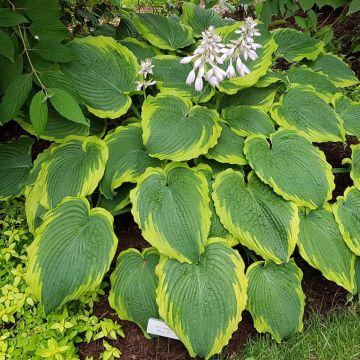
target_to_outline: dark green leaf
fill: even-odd
[[[46,94],[42,91],[37,92],[32,99],[30,106],[30,119],[33,127],[38,135],[42,133],[46,126],[48,117],[48,110]]]
[[[22,74],[15,78],[6,90],[5,94],[0,105],[0,124],[3,124],[9,121],[15,116],[17,115],[22,106],[26,100],[32,87],[32,76],[29,74]]]
[[[50,19],[57,19],[61,17],[61,12],[59,6],[59,0],[23,0],[23,7],[26,14],[31,20],[36,21],[40,21],[45,18]]]
[[[82,124],[87,125],[89,124],[88,120],[84,117],[79,105],[76,101],[70,94],[63,90],[58,88],[52,88],[48,89],[50,101],[53,106],[58,113],[69,120],[78,123]]]
[[[301,28],[305,30],[308,28],[308,20],[305,18],[299,16],[295,16],[295,21],[297,25]]]
[[[19,25],[23,23],[27,23],[28,21],[24,16],[19,13],[7,8],[0,8],[0,27],[8,27],[15,26]]]
[[[310,9],[314,6],[315,2],[315,0],[299,0],[299,3],[302,9],[302,10],[306,11]]]
[[[57,41],[61,41],[65,39],[69,33],[68,32],[64,24],[60,20],[56,20],[49,18],[45,17],[31,24],[29,29],[31,33],[34,37],[37,36],[41,41],[48,40]]]
[[[5,32],[1,30],[0,31],[0,55],[2,55],[7,58],[13,62],[14,58],[14,54],[15,50],[14,49],[14,45],[12,41],[10,36]]]
[[[315,30],[316,30],[317,26],[317,17],[314,11],[313,10],[309,10],[307,13],[308,19],[309,24],[312,29]]]
[[[74,58],[73,53],[70,48],[66,45],[59,43],[57,43],[51,40],[43,40],[45,41],[40,40],[33,48],[36,53],[44,59],[47,60],[60,63],[64,63],[71,62]]]
[[[4,57],[0,56],[0,94],[5,94],[6,90],[10,85],[13,81],[13,79],[21,74],[23,70],[23,57],[19,56],[12,62],[8,59]]]

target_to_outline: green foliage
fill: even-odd
[[[263,23],[224,21],[212,10],[185,3],[182,17],[155,14],[139,14],[119,9],[127,28],[103,26],[81,36],[63,35],[58,22],[61,14],[55,3],[28,0],[22,8],[2,0],[3,15],[7,20],[3,32],[14,39],[14,63],[10,60],[12,48],[0,57],[0,86],[1,92],[0,119],[3,124],[14,119],[27,131],[53,143],[30,162],[30,149],[33,141],[28,136],[0,146],[0,201],[26,193],[25,212],[29,229],[23,242],[5,244],[4,257],[23,256],[3,273],[6,278],[21,264],[21,280],[6,282],[2,288],[5,302],[21,299],[21,307],[4,306],[2,321],[17,323],[2,340],[12,355],[71,359],[77,355],[74,343],[123,334],[117,324],[91,316],[91,307],[98,289],[114,258],[118,241],[113,229],[113,216],[129,210],[147,242],[152,245],[141,253],[131,248],[120,253],[111,280],[110,303],[121,318],[133,321],[145,332],[149,317],[159,317],[169,324],[192,356],[199,355],[207,359],[220,352],[238,326],[242,311],[247,307],[259,331],[269,332],[278,342],[302,330],[304,295],[301,286],[302,274],[293,257],[296,246],[304,260],[351,293],[358,292],[355,262],[358,249],[356,203],[348,204],[350,189],[332,207],[329,203],[335,187],[333,169],[316,143],[345,142],[345,135],[357,135],[359,130],[352,114],[358,110],[359,102],[342,94],[360,82],[343,59],[324,51],[325,40],[293,29],[280,29],[269,32]],[[359,146],[354,146],[343,170],[349,171],[354,184],[351,194],[360,192]],[[310,1],[301,1],[299,6],[307,10],[313,34],[317,26]],[[118,358],[121,353],[104,340],[104,359]],[[47,9],[55,25],[48,24],[48,36],[38,33]],[[244,28],[253,33],[254,42],[244,53],[242,35]],[[24,332],[29,327],[42,330],[30,341]],[[288,71],[277,70],[277,59],[291,63]],[[240,254],[245,252],[254,262],[245,264]],[[20,283],[23,287],[16,297],[13,293]],[[105,124],[115,128],[106,134]],[[33,295],[42,305],[33,305]],[[25,29],[20,25],[26,21],[31,25]]]

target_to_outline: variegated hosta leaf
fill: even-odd
[[[332,99],[331,101],[336,111],[344,122],[344,126],[346,133],[350,135],[354,135],[358,138],[360,138],[360,102],[351,101],[350,99],[343,95],[338,92]]]
[[[84,198],[76,198],[66,197],[57,207],[46,214],[41,225],[36,231],[34,242],[30,246],[28,250],[29,256],[26,278],[33,293],[42,303],[47,314],[59,308],[69,301],[77,299],[83,294],[94,290],[98,287],[109,268],[117,246],[117,239],[113,231],[113,218],[106,210],[99,208],[90,209],[89,202]]]
[[[146,331],[149,318],[159,318],[158,307],[156,303],[156,290],[158,283],[158,279],[155,273],[155,268],[159,262],[159,253],[153,248],[147,248],[141,253],[135,249],[131,248],[120,253],[117,260],[117,264],[115,269],[111,275],[111,289],[109,295],[109,300],[111,307],[115,309],[120,319],[135,322],[142,330],[145,337],[150,338]]]
[[[337,198],[337,202],[333,205],[333,209],[334,215],[339,227],[341,233],[346,243],[353,253],[360,257],[360,192],[354,187],[348,187],[343,196]]]
[[[100,135],[104,134],[105,126],[104,120],[100,119],[90,119],[90,126],[70,121],[63,117],[61,115],[51,108],[49,108],[48,115],[47,123],[45,128],[42,132],[39,137],[45,140],[59,142],[57,143],[63,142],[66,137],[72,135],[79,136]],[[22,116],[17,116],[15,120],[16,120],[21,127],[26,131],[33,135],[36,135],[36,132],[30,122],[30,119]]]
[[[355,290],[356,294],[359,294],[360,292],[360,257],[356,257],[355,264]]]
[[[273,84],[275,84],[281,82],[286,83],[286,77],[285,73],[277,72],[271,71],[273,70],[268,70],[268,72],[262,77],[259,80],[254,86],[257,87],[264,88],[262,87],[267,87]]]
[[[221,128],[218,122],[219,115],[215,110],[211,110],[205,107],[197,106],[193,106],[190,100],[176,96],[163,94],[158,94],[156,97],[148,96],[144,103],[142,109],[143,140],[150,156],[162,159],[167,159],[177,161],[186,161],[197,157],[202,154],[206,154],[210,148],[216,144],[220,135]]]
[[[251,106],[256,106],[256,108],[265,112],[269,111],[272,105],[278,88],[278,84],[274,84],[267,87],[263,87],[259,88],[255,87],[250,87],[240,91],[233,95],[223,95],[220,102],[220,108],[223,109],[230,106],[246,105]]]
[[[206,165],[211,168],[213,175],[217,175],[216,174],[225,170],[229,168],[233,169],[242,173],[244,173],[243,168],[243,166],[227,164],[218,162],[212,159],[204,158],[206,157],[202,156],[194,160],[195,165]]]
[[[77,38],[71,41],[69,45],[73,52],[75,57],[74,61],[63,66],[63,71],[71,80],[74,84],[78,92],[81,99],[90,111],[98,117],[115,119],[126,113],[131,105],[131,99],[128,94],[136,90],[136,86],[137,74],[139,66],[136,58],[131,51],[111,37],[97,36],[90,36],[82,38]]]
[[[296,245],[299,228],[299,219],[297,206],[293,203],[287,201],[273,192],[269,186],[261,182],[254,172],[251,172],[246,183],[243,175],[239,172],[229,169],[216,176],[213,188],[213,198],[217,214],[227,230],[244,245],[266,259],[270,259],[277,263],[287,262],[293,252]]]
[[[166,93],[188,98],[197,103],[201,103],[209,101],[215,93],[215,90],[210,86],[205,86],[200,92],[196,91],[195,87],[186,84],[186,80],[189,73],[192,69],[193,63],[183,64],[180,63],[181,58],[173,55],[159,55],[152,59],[152,63],[154,66],[152,78],[157,81],[156,85],[161,93]]]
[[[351,293],[354,289],[354,268],[355,256],[346,245],[335,220],[332,212],[324,209],[311,210],[307,215],[304,211],[300,215],[300,228],[298,245],[301,256],[313,267],[321,271],[324,277],[334,282],[343,287]]]
[[[276,43],[265,25],[260,22],[257,26],[257,28],[262,35],[256,38],[255,42],[262,45],[262,47],[256,50],[258,57],[255,61],[249,60],[245,61],[246,66],[250,69],[250,73],[244,76],[239,76],[222,81],[218,86],[220,91],[229,94],[236,94],[241,89],[249,87],[255,84],[261,77],[265,75],[272,63],[272,55],[277,47]],[[235,21],[235,23],[218,29],[217,31],[223,38],[223,43],[228,43],[232,40],[237,40],[240,36],[234,32],[238,30],[241,23]],[[228,60],[221,66],[226,69],[228,65]]]
[[[119,126],[104,138],[109,150],[109,157],[106,166],[104,176],[100,184],[100,192],[111,200],[115,193],[115,189],[122,185],[125,182],[136,182],[138,177],[143,174],[147,167],[161,167],[161,161],[150,157],[143,143],[142,136],[143,131],[139,122],[125,126]]]
[[[320,72],[328,76],[331,81],[338,87],[346,87],[354,85],[359,83],[359,81],[354,73],[346,63],[339,57],[333,54],[323,53],[316,60],[312,62],[308,62],[307,64],[312,70]]]
[[[305,66],[300,67],[296,67],[289,70],[287,74],[290,84],[297,84],[303,86],[309,86],[313,88],[317,92],[319,96],[323,97],[325,101],[330,101],[333,95],[337,92],[337,88],[330,80],[326,75],[314,71]]]
[[[174,20],[158,14],[150,14],[138,14],[132,18],[137,29],[141,35],[153,45],[161,49],[174,50],[185,47],[194,43],[194,40],[192,36],[192,29],[188,26],[180,23]]]
[[[231,128],[234,132],[242,136],[248,136],[251,134],[260,134],[268,136],[275,131],[274,123],[270,117],[262,110],[256,106],[242,105],[236,106],[230,106],[226,108],[222,111],[222,117]]]
[[[221,121],[219,124],[222,129],[218,142],[214,147],[210,148],[208,152],[205,156],[210,159],[213,159],[219,162],[224,163],[242,165],[248,164],[243,152],[244,138],[231,129],[227,123]]]
[[[123,209],[130,204],[130,191],[137,185],[133,183],[123,183],[120,187],[116,189],[116,193],[112,199],[108,199],[104,196],[101,196],[97,206],[98,206],[107,210],[114,216],[121,214]]]
[[[244,264],[238,252],[228,247],[223,239],[215,238],[209,240],[204,253],[196,263],[186,264],[162,256],[156,270],[159,280],[157,292],[157,301],[161,318],[172,328],[183,343],[191,356],[199,355],[208,359],[213,355],[219,353],[229,340],[233,332],[237,329],[246,301],[246,295],[247,281],[244,275]]]
[[[344,159],[344,163],[350,162],[351,163],[351,167],[350,176],[356,188],[360,190],[360,144],[356,144],[358,145],[351,145],[352,154],[351,155],[351,161],[347,161],[350,159]]]
[[[305,58],[311,60],[316,59],[323,50],[324,44],[322,41],[312,38],[304,33],[293,29],[287,28],[283,28],[281,29],[277,29],[273,31],[273,35],[276,42],[278,46],[276,53],[277,57],[281,57],[285,58],[288,62],[294,62],[299,61]]]
[[[325,101],[314,91],[308,88],[297,85],[289,88],[281,97],[279,103],[274,104],[271,110],[272,118],[281,126],[285,128],[294,129],[308,136],[314,142],[345,141],[345,131],[342,120],[329,104]]]
[[[170,163],[164,169],[156,168],[150,168],[139,178],[137,187],[130,192],[130,198],[133,205],[132,213],[142,232],[143,237],[162,254],[183,262],[197,262],[202,252],[209,232],[211,212],[209,205],[209,192],[207,180],[203,174],[181,163]]]
[[[265,136],[258,135],[252,135],[245,140],[244,151],[249,163],[261,180],[270,185],[276,193],[300,206],[305,206],[309,208],[314,208],[321,207],[326,201],[331,199],[333,191],[335,187],[331,165],[327,163],[324,153],[314,146],[308,138],[293,130],[280,129],[275,133],[270,135],[271,147]]]
[[[53,209],[65,196],[75,196],[84,197],[91,194],[97,186],[104,173],[106,163],[108,156],[108,149],[106,143],[96,137],[89,137],[82,139],[70,137],[67,141],[51,149],[51,154],[50,159],[43,164],[39,175],[36,182],[41,182],[42,186],[41,205],[48,209]]]
[[[15,141],[0,144],[0,201],[9,199],[10,197],[19,195],[23,189],[23,188],[29,177],[32,166],[31,157],[31,148],[34,142],[34,140],[26,136],[22,136]]]
[[[302,271],[298,268],[292,259],[288,263],[278,265],[270,261],[262,261],[254,263],[249,267],[246,274],[248,279],[248,300],[247,307],[254,321],[254,326],[258,332],[269,332],[274,339],[279,342],[283,339],[291,336],[297,332],[301,332],[303,327],[304,302],[305,298],[301,285],[301,281],[303,276]]]
[[[211,26],[213,26],[216,28],[230,24],[235,21],[231,19],[222,18],[217,12],[212,9],[206,9],[200,6],[187,2],[183,2],[183,10],[181,18],[181,22],[189,26],[193,29],[193,36],[200,37],[202,32],[206,30]]]
[[[155,47],[149,44],[139,40],[133,37],[127,37],[118,42],[126,47],[135,55],[137,59],[142,60],[144,60],[152,58],[157,55],[161,52]]]

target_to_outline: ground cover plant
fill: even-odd
[[[115,31],[70,34],[60,20],[61,13],[56,3],[20,1],[2,1],[0,11],[1,35],[8,46],[2,48],[0,81],[1,87],[0,122],[7,125],[15,122],[25,131],[16,140],[0,144],[0,200],[5,204],[11,198],[25,194],[25,209],[28,228],[34,238],[27,248],[19,246],[20,255],[27,253],[26,264],[27,299],[40,301],[39,309],[49,318],[56,312],[67,311],[86,295],[96,292],[110,268],[121,240],[113,230],[114,216],[130,211],[148,245],[142,252],[132,247],[120,252],[110,278],[109,303],[121,319],[134,321],[148,338],[147,323],[149,318],[161,318],[175,331],[191,356],[210,357],[221,352],[238,326],[244,309],[248,309],[258,332],[268,332],[278,342],[302,330],[305,299],[301,284],[303,274],[293,256],[296,248],[307,263],[354,296],[358,291],[360,244],[358,210],[360,198],[360,147],[355,143],[351,148],[351,158],[345,160],[341,168],[332,168],[321,149],[322,143],[345,143],[347,135],[360,137],[359,115],[360,103],[346,96],[344,89],[357,85],[359,80],[341,57],[325,51],[325,42],[293,29],[277,29],[270,32],[265,25],[248,17],[243,21],[221,18],[215,11],[184,2],[181,17],[173,18],[158,14],[126,12],[126,23],[131,37]],[[334,173],[349,171],[353,184],[333,202]],[[46,338],[49,349],[72,350],[71,346]],[[279,59],[290,64],[288,70],[275,70]],[[107,358],[120,356],[107,342]],[[4,313],[3,322],[15,322],[15,316]]]

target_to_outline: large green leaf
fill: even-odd
[[[247,281],[244,275],[244,264],[238,252],[227,246],[225,241],[219,238],[214,238],[209,240],[204,253],[196,263],[188,264],[183,264],[175,260],[162,256],[156,272],[159,278],[159,285],[157,291],[157,300],[160,316],[175,332],[186,347],[190,355],[194,357],[196,354],[207,359],[220,352],[223,346],[227,344],[233,332],[237,329],[246,301],[246,295]]]
[[[29,21],[22,15],[20,13],[8,8],[0,8],[0,27],[11,27],[19,25],[24,23],[28,23]]]
[[[109,157],[103,178],[100,184],[100,189],[103,195],[110,199],[116,194],[114,190],[125,182],[136,182],[139,176],[143,174],[148,167],[156,167],[161,166],[161,161],[157,159],[149,157],[147,150],[144,145],[142,139],[142,129],[140,124],[136,123],[125,126],[119,126],[104,138],[109,150]]]
[[[211,212],[209,205],[209,192],[207,180],[204,175],[182,163],[170,163],[164,169],[156,168],[150,168],[139,178],[137,187],[130,192],[130,198],[133,205],[132,213],[142,232],[143,237],[161,253],[165,255],[183,262],[197,262],[203,250],[209,232]]]
[[[337,56],[332,54],[324,53],[319,56],[315,61],[306,63],[310,68],[315,71],[320,72],[328,76],[331,81],[338,87],[345,87],[354,85],[360,83],[353,71],[349,67],[341,58]]]
[[[351,155],[351,160],[349,159],[344,159],[343,162],[346,163],[350,163],[351,167],[350,176],[356,188],[360,190],[360,144],[355,144],[357,145],[351,145],[352,154]]]
[[[37,36],[39,39],[47,41],[49,40],[53,42],[59,42],[65,39],[69,34],[69,33],[65,25],[59,20],[45,16],[42,18],[37,20],[30,25],[29,30],[34,37]]]
[[[142,111],[143,140],[150,156],[177,161],[186,161],[197,157],[202,154],[206,154],[210,148],[216,144],[221,132],[221,128],[218,122],[219,116],[215,110],[211,110],[205,107],[197,106],[193,106],[190,100],[173,95],[159,94],[155,97],[149,96],[143,104]]]
[[[190,26],[193,30],[194,36],[199,37],[201,36],[201,33],[209,28],[209,26],[213,26],[216,28],[224,26],[230,24],[235,21],[231,19],[225,19],[220,16],[215,10],[211,9],[204,9],[203,7],[187,2],[183,2],[183,10],[181,18],[181,22],[185,24]]]
[[[53,210],[49,211],[44,217],[43,222],[37,230],[34,241],[28,249],[29,255],[26,278],[34,295],[41,301],[47,314],[61,307],[67,302],[78,298],[83,294],[94,290],[99,286],[113,259],[118,242],[113,230],[113,218],[106,210],[99,208],[90,209],[89,202],[83,198],[75,198],[67,197]]]
[[[220,173],[216,176],[213,188],[213,198],[217,214],[227,230],[244,245],[266,259],[270,259],[277,263],[287,262],[294,250],[296,244],[299,227],[299,223],[298,210],[296,205],[283,199],[282,197],[274,193],[272,189],[267,185],[261,182],[254,172],[249,173],[246,183],[243,175],[239,172],[229,169]]]
[[[208,152],[205,156],[210,159],[213,159],[219,162],[232,164],[243,165],[247,164],[247,161],[243,152],[244,138],[239,135],[234,131],[230,127],[227,123],[221,121],[219,124],[222,129],[218,142],[214,147],[210,148]]]
[[[0,29],[0,41],[1,45],[0,50],[0,54],[8,59],[12,62],[14,61],[14,57],[15,53],[14,45],[12,39],[10,35],[4,31]]]
[[[48,111],[47,98],[45,92],[41,90],[35,94],[32,99],[29,110],[29,114],[31,122],[31,124],[35,131],[38,136],[43,132],[46,126],[48,117]]]
[[[34,140],[26,136],[21,136],[20,138],[12,142],[0,144],[0,200],[6,200],[12,196],[16,196],[20,194],[30,174],[30,171],[32,167],[31,156],[31,148],[34,142]]]
[[[158,307],[156,303],[156,290],[158,283],[158,279],[155,273],[155,268],[159,262],[159,253],[153,248],[147,248],[141,253],[137,250],[131,248],[120,253],[117,260],[117,264],[115,269],[111,275],[111,289],[109,295],[109,301],[112,308],[114,308],[121,319],[135,322],[143,331],[145,337],[150,338],[146,331],[149,318],[159,318]]]
[[[136,27],[140,34],[153,45],[161,49],[174,50],[185,47],[194,43],[191,28],[174,20],[161,15],[153,14],[136,14],[133,19]]]
[[[354,135],[360,139],[360,102],[351,101],[350,99],[343,95],[338,92],[331,100],[336,112],[338,113],[340,117],[344,122],[344,126],[346,133],[350,135]]]
[[[265,75],[272,63],[272,56],[277,47],[276,43],[264,24],[258,23],[257,28],[262,35],[256,38],[256,43],[260,44],[262,47],[256,50],[258,57],[255,61],[248,59],[245,63],[251,72],[244,76],[240,76],[224,80],[218,86],[219,90],[228,94],[235,94],[241,89],[249,87],[255,84],[261,77]],[[237,22],[236,23],[218,29],[219,34],[223,37],[223,42],[228,43],[232,40],[237,40],[240,36],[234,32],[238,30],[241,23]],[[228,65],[228,60],[222,65],[225,70]]]
[[[268,136],[275,131],[274,123],[270,117],[262,110],[258,106],[242,105],[236,106],[230,106],[226,108],[222,111],[222,117],[231,128],[234,132],[242,136],[248,136],[251,134],[260,134]]]
[[[284,128],[293,129],[298,131],[303,134],[308,135],[311,141],[316,142],[341,142],[345,141],[345,131],[342,120],[329,104],[328,104],[312,89],[297,85],[289,88],[280,98],[279,102],[273,105],[271,112],[272,117],[278,124]]]
[[[249,163],[261,180],[273,187],[274,191],[288,200],[293,201],[300,206],[305,206],[311,208],[321,207],[326,201],[331,199],[333,191],[335,187],[331,166],[326,161],[324,153],[314,146],[308,138],[293,130],[288,130],[280,129],[275,133],[270,135],[271,147],[265,136],[259,135],[252,135],[247,138],[245,142],[244,151]]]
[[[13,82],[13,80],[21,74],[23,70],[23,57],[19,55],[15,57],[14,62],[2,56],[0,56],[0,94],[3,95],[5,94],[7,89]],[[1,123],[1,118],[0,121]]]
[[[129,49],[136,57],[136,58],[140,60],[144,60],[152,58],[159,54],[160,54],[160,52],[157,48],[150,45],[133,37],[126,37],[120,41],[120,43]]]
[[[303,66],[301,67],[296,67],[291,69],[287,72],[287,76],[289,80],[290,84],[298,84],[302,86],[310,86],[320,95],[327,101],[329,101],[333,95],[337,92],[337,88],[330,80],[326,75],[313,71],[307,67]]]
[[[49,61],[60,63],[66,63],[74,60],[74,55],[72,50],[67,44],[63,44],[59,42],[56,42],[52,40],[41,40],[34,45],[32,50],[42,58]]]
[[[189,98],[197,103],[207,102],[212,98],[216,91],[210,86],[205,86],[201,92],[199,92],[192,86],[187,86],[186,81],[187,77],[193,66],[191,63],[181,65],[179,57],[172,55],[159,55],[152,59],[152,62],[154,66],[153,73],[153,79],[157,81],[156,85],[161,93],[166,93]]]
[[[353,253],[360,257],[360,192],[354,187],[348,187],[345,192],[343,196],[337,198],[337,202],[333,206],[333,210],[335,218],[339,226],[340,231],[346,243]]]
[[[246,88],[233,95],[223,95],[220,102],[220,108],[223,109],[230,106],[246,105],[251,106],[256,106],[260,110],[267,112],[270,108],[274,100],[277,90],[278,86],[275,84],[267,87],[263,87],[259,88],[255,87]]]
[[[131,105],[131,99],[129,93],[135,91],[136,87],[137,74],[139,66],[136,57],[124,46],[115,41],[113,38],[101,36],[94,37],[90,36],[83,38],[77,38],[71,41],[69,45],[74,52],[75,60],[68,64],[64,64],[62,68],[64,72],[74,84],[82,100],[85,104],[89,111],[102,118],[117,118],[126,113]]]
[[[277,57],[281,57],[285,58],[288,62],[296,62],[301,60],[305,58],[311,60],[316,59],[323,50],[324,44],[322,41],[312,38],[304,33],[290,28],[284,28],[280,29],[273,30],[273,35],[276,42],[278,46],[276,53]]]
[[[248,279],[248,299],[247,308],[251,314],[254,321],[254,326],[258,332],[269,332],[274,339],[279,342],[283,339],[291,336],[297,332],[301,332],[303,327],[302,318],[303,320],[305,297],[301,288],[302,272],[291,259],[289,263],[277,265],[271,261],[262,261],[253,263],[248,269],[246,274]]]
[[[84,197],[91,194],[97,186],[104,173],[106,163],[108,156],[108,151],[106,143],[95,136],[83,138],[70,137],[63,143],[51,149],[51,157],[43,164],[39,175],[36,181],[42,182],[43,186],[41,199],[40,201],[42,206],[48,209],[53,209],[65,196],[75,196]]]
[[[333,215],[330,211],[323,209],[317,210],[313,210],[308,213],[304,212],[300,213],[300,228],[298,245],[301,256],[313,267],[321,271],[324,277],[335,282],[352,293],[354,289],[354,271],[355,256],[346,245]]]

